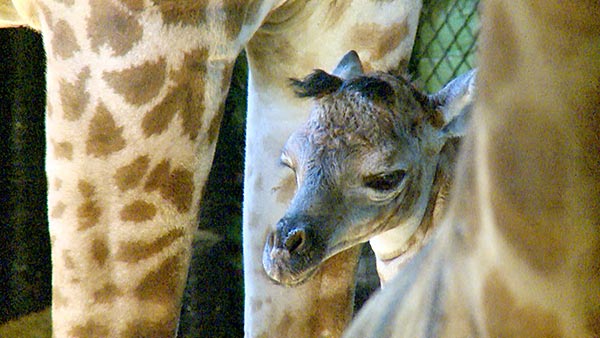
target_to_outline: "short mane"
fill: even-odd
[[[339,89],[343,82],[343,80],[336,76],[329,74],[323,70],[317,69],[303,79],[299,80],[294,78],[289,79],[293,88],[295,93],[298,97],[314,97],[319,98],[331,93]]]

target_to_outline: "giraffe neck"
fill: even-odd
[[[376,257],[377,270],[382,286],[389,281],[403,269],[419,250],[427,244],[441,221],[442,216],[447,208],[446,199],[454,179],[454,174],[460,142],[459,137],[450,140],[442,150],[437,161],[436,171],[430,183],[430,189],[423,189],[422,200],[419,214],[415,215],[409,220],[410,224],[402,224],[371,239],[370,244]]]
[[[154,336],[172,336],[176,330],[189,259],[192,237],[197,225],[198,202],[209,170],[233,63],[241,45],[232,39],[231,27],[215,22],[203,22],[205,8],[198,8],[187,17],[190,22],[180,21],[176,8],[146,8],[133,2],[114,3],[101,1],[83,2],[40,2],[38,9],[47,57],[47,170],[49,185],[48,197],[53,269],[53,328],[55,336],[109,336],[113,337]],[[208,35],[208,31],[223,38],[217,39]]]

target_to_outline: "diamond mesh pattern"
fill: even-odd
[[[451,79],[476,66],[475,58],[476,44],[479,27],[479,19],[477,11],[479,0],[424,0],[419,26],[409,69],[418,83],[428,92],[435,92]]]

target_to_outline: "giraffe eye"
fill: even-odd
[[[382,173],[374,175],[367,176],[363,178],[363,183],[365,187],[375,190],[383,192],[389,191],[393,190],[398,187],[403,180],[406,174],[405,170],[397,170],[387,173]]]

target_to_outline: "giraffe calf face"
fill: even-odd
[[[291,169],[296,176],[297,190],[284,217],[279,220],[274,231],[268,235],[263,254],[263,265],[268,276],[276,282],[290,286],[301,283],[309,278],[326,259],[387,230],[401,225],[417,215],[427,204],[439,153],[449,134],[442,131],[444,126],[443,115],[436,107],[433,99],[420,93],[406,79],[382,73],[364,75],[357,56],[349,54],[341,61],[333,75],[318,70],[301,81],[295,80],[293,84],[299,95],[315,97],[316,101],[308,121],[289,138],[281,153],[281,163]]]

